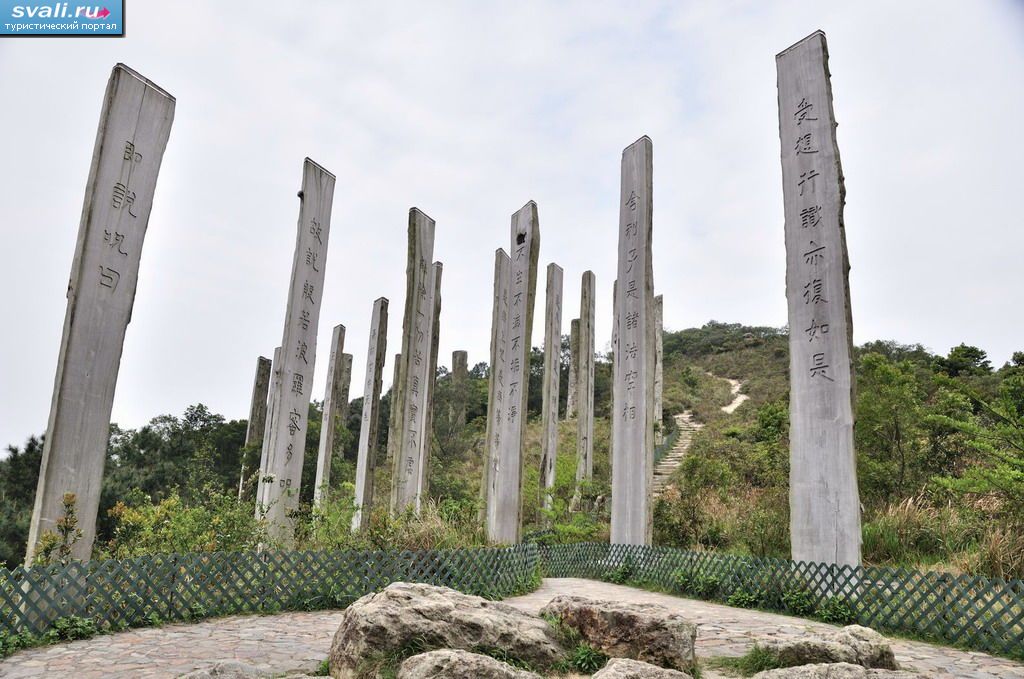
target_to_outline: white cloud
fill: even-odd
[[[1021,179],[1024,55],[1022,11],[1010,3],[599,3],[349,3],[184,3],[132,5],[125,40],[8,40],[0,43],[1,125],[6,132],[0,163],[6,290],[0,302],[6,329],[0,342],[0,443],[17,443],[45,427],[65,303],[64,295],[103,86],[112,63],[124,61],[177,95],[178,107],[147,236],[133,321],[128,330],[113,418],[128,427],[199,401],[231,417],[245,417],[256,355],[270,355],[281,335],[302,158],[308,154],[338,175],[319,342],[326,348],[334,323],[347,325],[346,351],[356,354],[353,384],[361,384],[371,304],[381,294],[391,299],[388,356],[399,351],[407,209],[416,204],[437,220],[436,258],[445,263],[441,362],[448,365],[452,349],[469,349],[471,364],[487,358],[492,251],[507,244],[510,214],[530,198],[540,204],[541,269],[553,260],[565,268],[565,330],[578,305],[580,274],[593,268],[598,280],[598,347],[610,336],[610,298],[615,256],[620,149],[646,133],[655,144],[655,278],[666,305],[666,325],[677,330],[713,319],[784,325],[784,265],[774,54],[818,27],[828,32],[840,145],[848,190],[847,218],[856,341],[893,337],[944,351],[961,340],[982,346],[998,364],[1019,348],[1023,237],[1015,199]],[[322,394],[326,362],[321,354],[313,393]],[[541,342],[542,324],[535,321],[534,345]]]

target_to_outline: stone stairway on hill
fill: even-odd
[[[690,410],[674,416],[675,421],[679,434],[672,449],[659,461],[654,470],[653,481],[653,495],[658,496],[662,493],[670,478],[681,463],[691,443],[693,436],[704,427],[703,423],[694,421]]]

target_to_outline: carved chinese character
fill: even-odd
[[[312,219],[310,224],[309,231],[316,239],[319,244],[322,245],[322,227],[320,223],[317,219]]]
[[[517,329],[521,327],[521,314],[517,314],[513,316],[512,329]]]
[[[628,281],[627,285],[626,294],[626,298],[639,299],[638,295],[638,291],[636,281],[635,279]]]
[[[636,386],[638,378],[638,372],[634,370],[632,371],[627,371],[625,374],[625,383],[628,391],[634,390]]]
[[[824,254],[825,246],[819,246],[812,240],[810,243],[810,249],[802,255],[806,264],[814,266],[817,266],[824,261]]]
[[[311,321],[310,314],[309,310],[301,310],[299,320],[299,324],[304,330],[308,330]]]
[[[304,376],[298,373],[294,373],[293,376],[291,388],[291,392],[298,395],[303,395],[304,380]]]
[[[800,188],[800,196],[803,196],[807,187],[810,188],[811,193],[815,193],[815,184],[814,179],[821,175],[816,170],[812,169],[800,174],[800,179],[797,184]]]
[[[811,117],[813,106],[811,103],[807,102],[806,98],[801,98],[794,116],[799,127],[804,121],[818,121],[817,117]]]
[[[141,162],[143,155],[140,153],[136,152],[134,143],[130,141],[126,141],[125,145],[125,149],[123,157],[124,160],[129,160],[135,162]]]
[[[513,301],[513,306],[517,306],[520,304],[523,293],[521,292],[517,292],[519,293],[515,293]]]
[[[812,357],[812,365],[809,369],[810,375],[811,378],[820,377],[830,381],[834,381],[828,374],[827,372],[829,365],[825,363],[825,353],[815,353]]]
[[[315,286],[307,281],[305,281],[304,284],[302,297],[309,300],[313,304],[315,304],[315,301],[313,297],[315,290]]]
[[[301,427],[299,423],[299,419],[301,415],[296,409],[292,409],[289,414],[289,421],[288,428],[291,435],[293,436],[299,431]]]
[[[517,357],[512,359],[510,363],[510,370],[514,372],[519,372],[521,364],[520,359]]]
[[[808,337],[808,341],[810,342],[829,332],[829,324],[819,324],[816,320],[812,318],[811,326],[804,330]]]
[[[630,311],[632,312],[627,312],[625,316],[627,329],[637,329],[639,320],[639,315],[640,315],[638,311]]]
[[[299,340],[296,351],[296,358],[303,360],[304,364],[308,365],[307,355],[308,347],[307,342]]]
[[[628,359],[636,359],[638,354],[638,343],[635,342],[631,343],[626,343],[624,350],[624,356]]]
[[[797,155],[804,154],[811,154],[818,153],[819,149],[814,147],[812,140],[812,134],[809,132],[798,137],[794,149]]]
[[[100,266],[100,285],[109,288],[113,291],[115,291],[120,279],[120,273],[112,268]]]
[[[631,211],[635,211],[637,205],[638,197],[633,190],[631,191],[630,196],[626,199],[625,204]]]
[[[130,191],[126,185],[122,183],[116,183],[113,188],[112,207],[119,209],[127,207],[129,214],[133,217],[138,217],[133,211],[133,207],[136,196],[135,191]]]
[[[305,261],[307,265],[312,267],[314,271],[319,273],[320,270],[317,265],[318,263],[319,253],[314,252],[311,248],[307,248]]]
[[[820,279],[814,279],[805,285],[803,295],[806,304],[815,304],[828,303],[828,300],[823,297],[823,281]]]
[[[512,261],[518,261],[524,257],[525,257],[525,245],[520,245],[522,246],[518,247],[517,246],[515,259]],[[517,238],[517,243],[522,244],[525,240],[525,234],[520,234]]]
[[[801,224],[801,228],[817,227],[821,220],[821,207],[817,205],[805,208],[800,211]]]
[[[632,238],[638,235],[638,226],[636,221],[625,224],[624,232],[627,238]]]
[[[115,249],[120,254],[127,256],[128,254],[123,248],[125,236],[121,233],[104,230],[104,241],[108,243],[111,249]]]
[[[627,260],[626,260],[628,265],[626,271],[627,274],[632,271],[633,264],[637,258],[637,248],[632,248],[628,251]]]
[[[627,405],[623,407],[622,416],[622,420],[631,420],[635,419],[636,415],[636,407],[631,405]]]

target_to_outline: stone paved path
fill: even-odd
[[[131,631],[60,645],[22,651],[0,662],[0,677],[19,679],[27,677],[72,677],[76,679],[173,677],[224,660],[234,659],[277,673],[314,670],[327,655],[334,632],[340,623],[341,611],[288,613],[271,616],[234,616],[189,625],[179,624]],[[742,655],[760,637],[795,637],[809,631],[828,629],[830,625],[781,615],[741,609],[583,579],[545,579],[539,591],[507,601],[525,611],[535,613],[555,595],[564,593],[599,598],[658,603],[684,615],[699,624],[697,651],[700,657]],[[904,667],[942,677],[977,679],[1024,678],[1024,665],[984,654],[895,639],[891,641],[898,660]],[[703,673],[709,679],[721,675],[711,672]]]

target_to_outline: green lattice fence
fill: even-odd
[[[159,621],[190,620],[207,616],[341,607],[394,581],[426,582],[496,599],[521,590],[529,583],[539,562],[538,546],[528,544],[514,547],[415,551],[274,552],[236,552],[162,555],[0,571],[0,633],[42,634],[59,618],[70,616],[87,617],[114,628],[137,626]]]
[[[856,568],[688,551],[673,548],[598,544],[540,545],[545,574],[550,577],[577,577],[601,579],[612,574],[686,595],[725,601],[736,592],[753,595],[759,608],[786,611],[795,594],[816,609],[829,599],[838,599],[848,605],[857,623],[883,631],[910,634],[940,642],[1016,657],[1024,657],[1024,581],[877,567]]]
[[[795,594],[813,609],[837,598],[848,605],[857,622],[880,630],[921,636],[941,642],[1024,658],[1024,582],[890,568],[855,568],[687,551],[671,548],[596,544],[540,545],[531,543],[508,548],[411,551],[249,552],[165,555],[0,571],[0,633],[43,634],[58,617],[86,617],[113,628],[147,625],[155,621],[190,620],[207,616],[341,607],[394,581],[428,582],[496,599],[524,590],[540,563],[548,576],[602,579],[615,572],[617,577],[687,595],[725,601],[738,592],[753,597],[760,608],[788,611]]]

